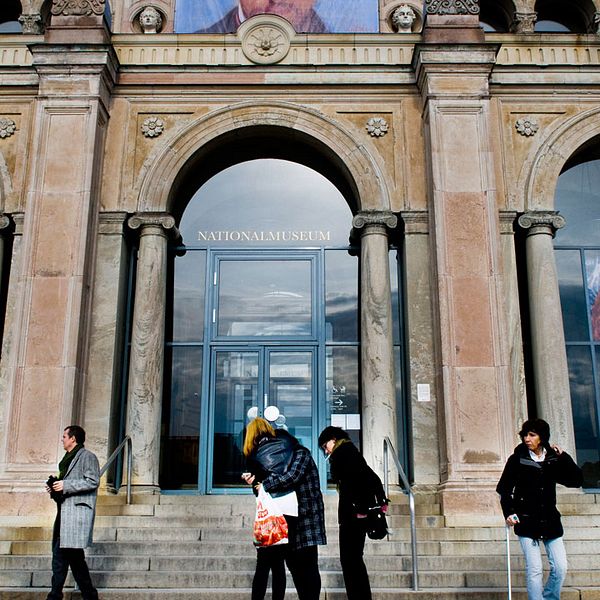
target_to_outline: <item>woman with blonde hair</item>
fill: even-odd
[[[255,495],[261,483],[268,475],[272,471],[276,470],[283,473],[288,465],[292,455],[294,438],[288,435],[287,438],[277,436],[275,430],[270,423],[261,417],[257,417],[250,422],[247,427],[242,451],[247,460],[249,472],[242,474],[242,478],[249,483],[248,478],[253,477],[253,488]],[[252,585],[252,600],[264,600],[270,571],[272,574],[272,600],[281,600],[285,597],[286,584],[285,561],[286,545],[274,545],[257,548],[257,562]],[[290,523],[290,516],[286,516],[289,529]]]
[[[299,600],[318,600],[320,596],[321,580],[318,564],[318,545],[326,544],[324,506],[317,467],[309,450],[300,444],[298,440],[283,429],[274,429],[265,419],[257,418],[248,425],[243,451],[248,460],[249,472],[241,475],[245,481],[256,488],[261,485],[277,501],[288,524],[289,543],[283,546],[282,554],[293,578]],[[266,589],[266,576],[257,563],[256,596],[253,589],[253,599],[264,597],[259,595],[262,589]],[[270,559],[262,556],[263,549],[258,550],[258,561]],[[265,582],[261,585],[261,576]]]

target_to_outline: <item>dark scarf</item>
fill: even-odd
[[[72,461],[75,457],[78,452],[84,447],[82,444],[77,444],[72,450],[66,453],[62,459],[59,464],[59,472],[58,479],[60,480],[64,479],[65,476]]]

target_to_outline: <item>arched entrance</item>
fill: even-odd
[[[214,176],[241,163],[266,159],[285,161],[307,168],[335,189],[345,203],[344,247],[336,249],[349,254],[348,236],[353,232],[360,255],[358,321],[359,341],[343,342],[360,349],[360,369],[361,419],[369,424],[363,430],[361,444],[368,461],[381,472],[384,435],[397,439],[396,339],[393,318],[389,233],[396,228],[397,218],[390,212],[389,195],[381,169],[374,157],[337,123],[312,110],[283,103],[264,105],[242,105],[216,111],[175,132],[168,145],[160,146],[142,167],[138,190],[138,212],[127,221],[139,237],[127,399],[127,429],[132,435],[134,447],[134,485],[154,491],[159,488],[161,430],[171,435],[161,418],[165,389],[164,362],[165,339],[170,343],[169,353],[180,346],[167,336],[172,325],[166,321],[169,277],[174,281],[175,269],[169,275],[169,248],[180,236],[177,227],[196,192]],[[287,250],[305,253],[294,258],[294,268],[308,268],[311,290],[310,315],[302,322],[306,332],[282,337],[258,335],[250,322],[234,323],[237,308],[235,303],[228,309],[232,317],[222,330],[218,321],[223,281],[220,277],[222,268],[245,273],[244,267],[261,271],[255,257],[247,253],[242,261],[211,248],[179,248],[179,254],[205,251],[205,285],[213,285],[212,295],[205,291],[202,344],[196,339],[197,353],[202,345],[202,371],[208,368],[211,375],[202,374],[202,388],[191,393],[202,394],[200,421],[206,429],[198,432],[199,461],[197,489],[204,492],[229,489],[239,470],[229,458],[230,474],[218,483],[214,476],[216,456],[207,450],[215,447],[217,380],[210,380],[219,367],[219,354],[212,354],[215,344],[227,343],[230,352],[232,342],[260,340],[257,360],[257,395],[270,385],[266,375],[271,367],[272,348],[266,348],[264,341],[275,340],[278,349],[294,352],[299,344],[304,352],[309,342],[313,344],[311,368],[318,373],[317,385],[313,383],[310,431],[299,434],[314,448],[318,428],[327,422],[318,406],[325,396],[326,364],[326,320],[326,264],[310,232],[328,224],[319,205],[311,211],[308,200],[315,201],[299,185],[293,188],[301,193],[306,213],[326,220],[300,233],[298,239],[280,237],[280,241],[304,244]],[[271,249],[269,268],[281,262],[281,257]],[[240,232],[234,243],[255,241],[253,232],[245,238]],[[220,241],[207,232],[201,242],[213,244]],[[287,296],[274,295],[269,300],[280,302]],[[352,429],[352,417],[340,424]],[[270,171],[261,177],[263,182],[271,181]],[[284,231],[295,231],[289,223]],[[167,363],[168,378],[173,365]],[[205,229],[196,227],[194,236]],[[182,455],[175,449],[178,462]],[[226,335],[233,330],[239,335]],[[230,282],[238,281],[230,274]]]
[[[171,298],[166,333],[166,358],[161,459],[160,489],[194,489],[212,493],[239,488],[243,462],[241,451],[245,426],[253,415],[264,415],[289,431],[316,454],[317,433],[332,420],[347,429],[360,442],[358,255],[348,236],[352,228],[352,212],[342,193],[323,175],[305,165],[281,159],[256,159],[235,164],[217,173],[199,188],[184,210],[178,227],[185,245],[172,249]]]

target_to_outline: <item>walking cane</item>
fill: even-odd
[[[511,569],[510,546],[510,528],[507,524],[505,527],[506,533],[506,543],[507,565],[507,573],[508,595],[508,600],[512,600],[511,585]]]

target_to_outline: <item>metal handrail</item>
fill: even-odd
[[[413,575],[413,590],[418,592],[418,569],[416,528],[415,507],[415,501],[413,492],[390,438],[385,435],[383,444],[384,487],[386,496],[388,496],[388,480],[389,472],[388,455],[390,452],[394,460],[396,468],[409,499],[410,522],[411,532],[412,569]]]
[[[113,452],[106,463],[100,471],[100,478],[104,474],[110,465],[114,462],[116,458],[121,452],[126,445],[127,447],[127,496],[126,503],[131,505],[131,484],[132,462],[132,441],[130,436],[126,435],[123,440]]]

